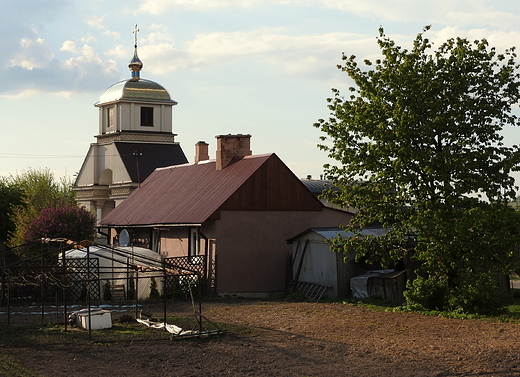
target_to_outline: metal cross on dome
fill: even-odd
[[[137,26],[137,24],[136,24],[133,31],[134,35],[134,47],[137,47],[137,39],[139,30]]]

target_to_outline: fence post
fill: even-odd
[[[62,291],[63,295],[64,313],[64,330],[66,333],[67,329],[68,322],[67,313],[67,307],[66,290],[67,280],[66,273],[67,269],[66,268],[65,247],[64,248],[62,244],[62,262],[63,260],[62,267]]]

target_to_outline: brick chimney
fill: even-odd
[[[208,148],[209,144],[203,141],[200,141],[196,143],[195,148],[195,163],[197,163],[201,161],[209,160]]]
[[[217,135],[216,168],[218,170],[222,170],[235,158],[240,158],[245,156],[252,155],[252,151],[250,149],[250,141],[251,135],[241,135],[243,134],[233,135],[230,134],[226,135]]]

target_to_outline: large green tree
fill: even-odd
[[[320,147],[339,163],[325,166],[327,176],[343,190],[328,193],[330,201],[360,209],[353,221],[356,230],[376,223],[388,228],[388,233],[381,238],[355,237],[348,240],[335,239],[332,243],[334,250],[346,252],[357,250],[359,259],[389,265],[411,253],[417,265],[415,280],[409,284],[406,296],[409,304],[431,309],[483,312],[500,306],[496,277],[515,268],[518,262],[514,250],[519,241],[520,225],[517,214],[506,204],[515,198],[515,182],[511,173],[519,170],[520,152],[518,146],[505,146],[501,132],[506,127],[519,125],[511,107],[518,102],[520,83],[514,48],[500,54],[484,40],[470,41],[460,38],[449,39],[434,50],[431,42],[426,36],[428,27],[414,39],[412,49],[401,48],[380,29],[377,41],[383,56],[374,62],[365,59],[363,69],[359,66],[356,57],[343,54],[343,64],[337,66],[353,80],[349,96],[345,98],[334,88],[333,97],[328,99],[331,115],[328,120],[321,119],[314,125],[325,133]]]
[[[24,243],[26,238],[25,234],[31,223],[38,217],[44,209],[75,205],[75,194],[72,188],[72,183],[65,179],[57,182],[51,170],[46,169],[27,169],[29,170],[8,177],[7,181],[12,188],[17,188],[21,193],[21,203],[17,204],[12,207],[12,213],[10,217],[15,229],[9,233],[7,246],[11,247],[15,247]]]

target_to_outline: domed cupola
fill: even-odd
[[[127,133],[168,134],[172,137],[172,109],[177,103],[170,96],[167,90],[159,84],[153,81],[141,78],[140,74],[143,64],[137,54],[137,34],[139,30],[136,25],[134,29],[134,52],[133,57],[128,66],[131,72],[131,78],[119,81],[106,89],[95,106],[100,107],[100,123],[98,139],[112,138],[119,133]]]
[[[132,72],[132,80],[136,81],[140,79],[140,72],[143,67],[143,64],[139,58],[137,52],[137,34],[139,31],[136,24],[133,33],[134,31],[134,53],[133,57],[128,66],[129,68]]]

